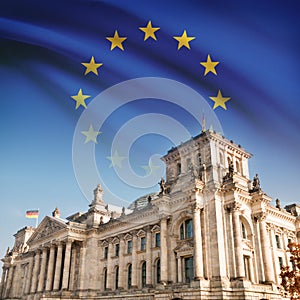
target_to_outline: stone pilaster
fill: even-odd
[[[35,255],[34,262],[34,266],[32,274],[31,291],[30,289],[31,293],[32,293],[36,292],[37,288],[37,281],[39,272],[40,254],[40,250],[37,250]]]
[[[199,280],[204,277],[203,276],[203,265],[202,244],[202,236],[201,231],[200,214],[201,210],[199,205],[197,203],[194,205],[193,212],[193,222],[194,250],[194,266],[195,264],[194,271],[194,278],[195,280]]]
[[[266,217],[265,213],[260,213],[256,215],[255,216],[259,223],[260,239],[262,252],[263,264],[264,269],[265,281],[268,283],[273,283],[274,281],[274,273],[272,269],[272,258],[270,246],[270,241],[267,233],[266,224],[266,220],[265,222]]]
[[[151,227],[147,228],[146,239],[146,286],[150,287],[151,285],[152,287],[152,254],[151,250],[152,234],[150,228]]]
[[[114,244],[112,244],[112,239],[110,239],[108,243],[108,249],[107,266],[107,280],[106,289],[108,290],[112,290],[113,288],[113,275],[112,277],[113,269],[112,260]]]
[[[54,278],[53,286],[53,290],[57,291],[58,290],[60,289],[60,282],[61,274],[62,256],[62,247],[63,247],[62,243],[58,243],[57,247],[57,251],[55,267]]]
[[[240,225],[239,210],[241,206],[237,203],[233,203],[232,208],[231,206],[232,211],[232,215],[233,233],[234,247],[236,267],[236,274],[237,278],[244,278],[245,276],[244,263],[243,259],[242,244],[241,230]]]
[[[137,252],[137,237],[136,232],[133,232],[132,247],[132,282],[131,287],[133,288],[137,288]]]
[[[126,288],[125,279],[125,267],[124,254],[126,253],[125,246],[125,241],[123,236],[120,236],[120,241],[119,258],[119,289],[124,289]]]
[[[63,272],[62,285],[62,290],[68,290],[69,280],[70,267],[71,255],[72,240],[67,240],[66,244],[64,262]]]
[[[167,284],[168,280],[168,261],[167,242],[167,218],[165,217],[164,216],[161,220],[161,241],[160,252],[161,272],[161,282],[165,284]]]
[[[179,256],[177,259],[177,266],[178,270],[177,268],[178,278],[178,283],[181,283],[182,281],[182,258]]]
[[[55,245],[52,244],[50,247],[49,259],[48,264],[47,276],[46,281],[46,286],[45,290],[48,291],[52,290],[53,283],[54,261],[55,249]]]
[[[47,257],[47,253],[48,249],[44,247],[42,251],[42,259],[40,271],[38,285],[37,291],[40,292],[42,292],[44,290],[45,276],[46,267]]]

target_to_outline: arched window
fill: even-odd
[[[147,286],[146,285],[146,262],[143,262],[141,270],[142,288],[143,287]]]
[[[127,274],[128,272],[127,281],[127,286],[129,290],[131,288],[132,278],[132,266],[130,263],[128,266],[128,270]]]
[[[118,265],[115,269],[115,289],[118,289],[120,287],[118,286],[119,280],[119,269]]]
[[[156,263],[156,283],[160,283],[161,277],[161,272],[160,263],[160,259],[158,259]]]
[[[105,267],[103,274],[104,289],[105,291],[107,288],[107,270]]]
[[[193,237],[193,230],[192,219],[188,219],[181,224],[180,229],[180,238],[181,240]]]

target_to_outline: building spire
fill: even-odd
[[[203,111],[202,116],[202,132],[203,134],[206,130],[206,124],[205,115]]]

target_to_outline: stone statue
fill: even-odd
[[[277,209],[281,209],[281,204],[279,199],[277,199],[275,201],[276,203],[276,207]]]
[[[98,184],[96,188],[94,190],[94,201],[92,202],[97,203],[99,203],[104,204],[102,199],[103,191],[103,190],[100,184]]]
[[[234,166],[232,161],[230,159],[229,165],[229,169],[228,174],[229,178],[232,178],[234,173]]]
[[[160,194],[163,194],[163,196],[166,192],[166,186],[164,178],[161,178],[161,181],[159,182],[160,188]]]
[[[253,190],[259,190],[260,188],[260,181],[258,177],[258,174],[256,174],[253,179],[253,184],[252,182],[253,186]]]
[[[122,211],[121,215],[124,216],[125,214],[125,207],[123,205],[122,210]]]

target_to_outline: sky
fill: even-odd
[[[158,181],[164,174],[164,166],[160,159],[171,147],[201,132],[201,120],[204,112],[207,128],[210,126],[254,155],[249,161],[251,178],[258,172],[262,188],[274,200],[279,197],[283,206],[290,203],[299,203],[299,150],[300,146],[299,69],[299,4],[295,1],[179,1],[86,1],[31,1],[1,0],[0,7],[0,88],[1,93],[0,124],[1,153],[0,160],[0,196],[2,216],[0,220],[0,256],[4,255],[8,246],[13,247],[13,234],[25,226],[35,226],[35,219],[25,219],[25,211],[39,208],[39,221],[58,207],[63,218],[78,211],[86,211],[93,198],[93,189],[100,181],[104,190],[104,202],[125,207],[142,195],[159,190]],[[210,72],[204,75],[205,67],[199,63],[207,62],[208,54],[213,62],[219,62],[214,69],[216,73]],[[91,72],[85,75],[87,68],[81,63],[89,63],[93,55],[99,75]],[[223,98],[230,98],[224,105],[213,108],[215,102],[209,97],[217,97],[219,89]],[[145,32],[138,28],[146,28],[149,21],[157,31],[145,40]],[[78,96],[80,89],[83,95],[90,96],[76,109],[76,102],[71,96]],[[123,38],[121,49],[108,39],[114,37],[115,31]],[[184,31],[190,40],[179,48],[180,42],[173,37],[184,37]]]

